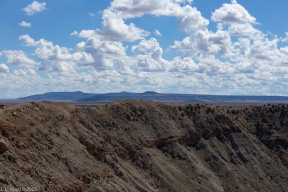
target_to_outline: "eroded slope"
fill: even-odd
[[[266,124],[259,125],[247,116],[248,112],[254,114],[253,107],[246,109],[238,109],[232,113],[226,109],[200,105],[175,106],[151,101],[127,100],[120,100],[98,108],[82,108],[62,103],[43,102],[39,103],[27,103],[9,106],[2,106],[0,110],[0,154],[0,186],[17,188],[22,187],[36,187],[43,191],[169,191],[284,191],[288,189],[287,178],[287,164],[275,147],[280,141],[270,148],[266,142],[268,135],[264,130]],[[283,144],[281,150],[286,155],[288,146]],[[285,127],[273,130],[283,134]],[[285,125],[286,118],[282,118],[282,125]]]

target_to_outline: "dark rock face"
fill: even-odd
[[[0,108],[4,108],[6,105],[2,103],[0,104]]]
[[[4,109],[0,109],[0,131],[3,139],[0,139],[0,185],[6,187],[37,187],[43,191],[170,191],[284,191],[288,189],[287,132],[286,126],[287,118],[284,112],[269,118],[269,114],[253,107],[247,109],[236,109],[231,113],[227,109],[201,105],[195,105],[175,106],[151,101],[121,100],[106,105],[99,108],[82,108],[62,103],[43,102],[39,103],[27,103],[9,106]],[[280,117],[280,122],[271,128],[269,123],[273,123]],[[263,125],[256,123],[261,118],[265,118]],[[280,106],[283,111],[287,108]]]

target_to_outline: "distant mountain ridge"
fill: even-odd
[[[288,102],[288,97],[280,96],[240,96],[218,95],[207,95],[185,94],[176,94],[160,93],[148,91],[143,93],[131,93],[127,92],[102,94],[97,96],[93,96],[88,98],[85,98],[78,100],[79,102],[102,103],[106,103],[112,102],[118,100],[126,99],[151,100],[163,102],[169,102],[174,103],[178,102],[189,103],[197,103],[197,102],[201,103],[208,102],[206,103],[221,102]]]
[[[78,91],[76,92],[53,92],[42,94],[34,95],[26,97],[18,98],[21,101],[45,101],[43,100],[52,101],[68,101],[68,100],[72,101],[92,103],[107,103],[112,102],[118,100],[127,99],[150,100],[158,101],[162,102],[181,103],[214,103],[237,102],[235,103],[242,102],[288,102],[288,97],[282,96],[246,96],[224,95],[208,95],[186,94],[179,94],[159,93],[152,91],[147,91],[143,93],[139,93],[125,92],[125,91],[118,93],[94,94],[96,93],[85,93]]]
[[[45,101],[43,100],[52,101],[70,100],[74,101],[85,98],[95,96],[99,95],[98,94],[88,93],[84,93],[80,91],[75,91],[77,92],[51,92],[43,94],[39,94],[26,97],[18,98],[19,100],[28,101]]]

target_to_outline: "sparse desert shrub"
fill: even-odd
[[[128,114],[126,114],[126,118],[127,120],[131,120],[131,116]]]
[[[257,130],[260,126],[261,125],[260,122],[257,122],[255,125],[255,126]]]
[[[263,123],[267,123],[268,122],[266,118],[264,117],[263,116],[262,121]]]
[[[283,126],[284,122],[283,123],[283,119],[281,119],[280,124],[281,125]]]

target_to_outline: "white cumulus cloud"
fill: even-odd
[[[1,65],[0,63],[0,73],[8,73],[9,71],[8,65],[7,67],[6,65],[2,63]]]
[[[31,23],[28,23],[24,21],[20,22],[22,23],[19,23],[20,26],[25,27],[31,27]]]
[[[82,67],[89,66],[89,64],[94,62],[94,60],[90,53],[80,52],[76,52],[73,54],[70,53],[70,49],[56,45],[49,48],[47,47],[38,47],[35,51],[34,55],[41,61],[41,66],[37,69],[41,71],[45,71],[49,68],[46,66],[46,62],[49,61],[58,62],[62,61],[68,63],[72,66],[77,67]]]
[[[76,30],[69,35],[76,35],[77,37],[78,33]]]
[[[214,21],[230,23],[230,24],[237,23],[237,24],[242,23],[256,23],[256,18],[252,17],[249,13],[242,5],[238,4],[236,0],[232,0],[230,4],[224,3],[222,7],[216,10],[212,14],[212,15],[211,19]]]
[[[156,35],[162,36],[162,34],[157,30],[155,30],[154,33]]]
[[[191,57],[195,56],[200,52],[202,52],[206,54],[212,54],[217,53],[221,55],[229,55],[231,54],[232,46],[232,42],[229,34],[228,31],[224,31],[220,28],[219,28],[216,33],[206,30],[204,31],[200,30],[195,34],[195,38],[187,37],[182,41],[175,41],[173,46],[170,47],[181,51],[183,57]]]
[[[27,12],[26,13],[26,15],[32,15],[38,12],[40,12],[46,9],[46,4],[45,2],[41,3],[40,3],[37,1],[33,1],[32,3],[27,6],[28,7],[23,8],[23,11]]]
[[[34,76],[38,77],[38,74],[34,71],[36,70],[30,69],[23,69],[25,70],[20,69],[18,70],[14,70],[13,74],[16,76]]]
[[[27,35],[23,35],[19,36],[19,39],[17,40],[24,40],[25,44],[26,42],[25,46],[29,46],[42,47],[52,47],[53,45],[53,43],[44,39],[40,39],[39,41],[36,41],[28,35],[26,34]]]
[[[122,18],[121,18],[115,13],[109,10],[104,10],[102,20],[103,18],[102,27],[103,30],[99,29],[93,30],[83,30],[79,33],[79,37],[87,38],[92,37],[93,37],[97,38],[101,40],[112,41],[129,41],[131,42],[137,40],[142,39],[150,34],[150,33],[146,31],[136,27],[135,24],[131,23],[127,26]]]
[[[5,79],[6,77],[6,75],[2,73],[0,73],[0,78]]]
[[[184,7],[181,6],[179,1],[171,0],[161,0],[157,1],[151,0],[145,0],[141,1],[137,0],[114,0],[109,8],[103,11],[103,16],[102,29],[90,30],[82,30],[79,34],[79,36],[84,38],[93,37],[108,41],[129,41],[131,42],[136,40],[143,39],[151,33],[146,31],[135,26],[135,24],[131,23],[129,25],[125,24],[124,19],[139,17],[145,14],[161,15],[170,16],[174,16],[178,18],[177,23],[179,29],[186,32],[191,37],[195,35],[198,30],[206,30],[206,26],[210,23],[208,20],[201,16],[201,13],[194,7],[187,5]]]
[[[134,63],[134,70],[137,71],[137,70],[149,72],[163,72],[167,70],[170,66],[171,64],[167,61],[162,58],[163,49],[161,48],[159,44],[155,38],[152,38],[148,40],[142,40],[138,45],[134,46],[132,46],[132,51],[136,56],[133,61]]]
[[[190,57],[186,57],[182,59],[183,58],[177,57],[176,56],[172,62],[172,66],[170,70],[169,68],[169,72],[176,73],[183,73],[189,75],[197,73],[203,73],[205,70],[205,66],[201,64],[197,65]]]
[[[163,51],[163,50],[159,45],[159,44],[155,38],[151,38],[150,40],[146,41],[147,40],[143,40],[136,46],[132,46],[132,52],[136,54],[134,55],[146,55],[151,54],[151,55],[154,60],[159,60],[161,58]]]
[[[286,35],[287,37],[283,39],[282,38],[282,42],[288,42],[288,32],[286,32]]]
[[[152,0],[141,0],[143,1],[135,0],[114,0],[111,4],[110,10],[117,12],[117,16],[125,19],[130,18],[139,17],[145,14],[152,14],[158,16],[162,15],[169,16],[178,17],[177,24],[179,29],[186,32],[190,36],[194,36],[198,30],[206,30],[206,26],[210,23],[208,20],[201,16],[201,14],[196,8],[189,5],[182,7],[179,1],[167,0],[160,0],[156,1]]]
[[[57,62],[53,62],[51,66],[49,67],[48,72],[51,73],[56,73],[61,76],[75,76],[77,73],[74,68],[74,67],[71,63],[63,61],[55,61]]]
[[[76,46],[76,50],[80,52],[84,52],[93,56],[94,61],[90,66],[96,69],[108,69],[113,67],[113,61],[121,59],[126,57],[126,49],[120,42],[108,41],[102,41],[96,38],[92,37],[89,37],[86,42],[82,42],[80,43]]]
[[[251,36],[259,32],[259,30],[257,30],[254,28],[253,27],[250,23],[246,23],[244,24],[233,24],[229,27],[229,31],[231,35],[236,36]]]
[[[18,50],[11,51],[13,50],[8,50],[6,51],[2,51],[5,55],[7,59],[7,63],[10,64],[17,66],[24,67],[32,67],[33,65],[37,65],[38,63],[31,59],[27,58],[27,55],[21,50],[16,51]]]

